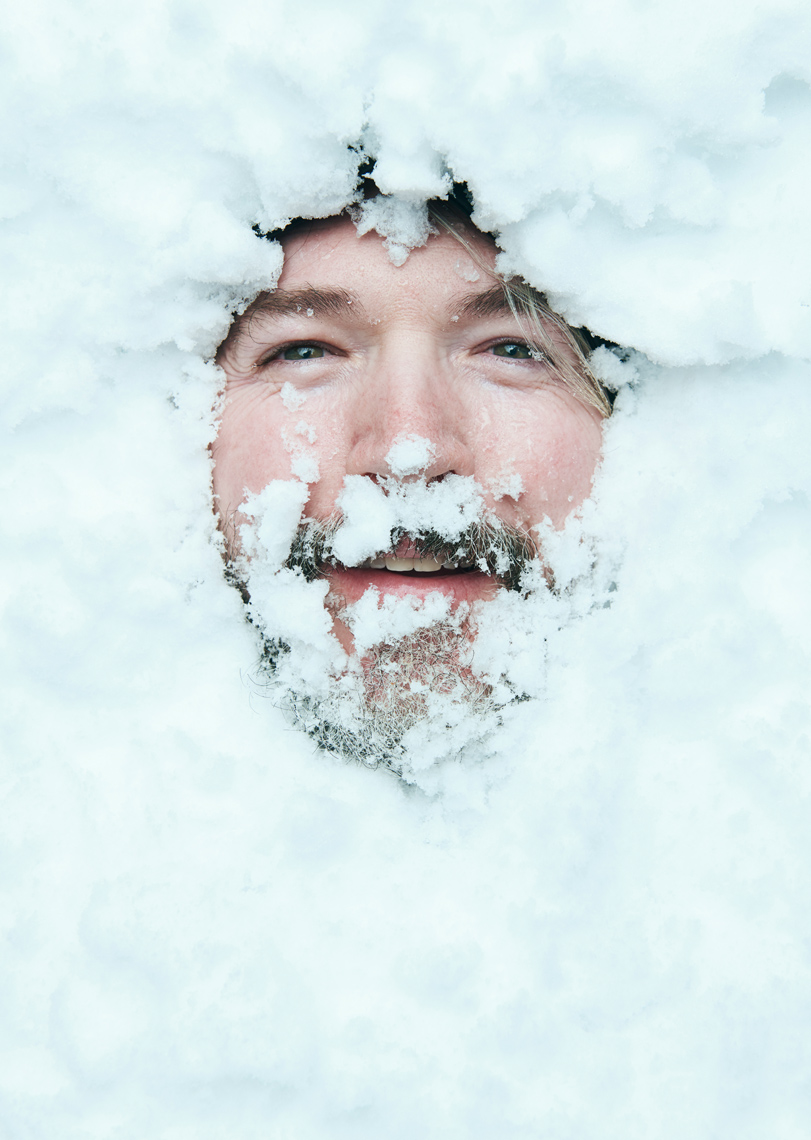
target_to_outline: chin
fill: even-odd
[[[343,758],[371,768],[384,767],[410,783],[417,782],[416,773],[440,760],[457,759],[469,746],[480,746],[501,724],[500,709],[520,697],[511,692],[505,702],[503,689],[497,698],[492,685],[476,674],[472,664],[476,631],[468,605],[454,609],[445,620],[428,625],[402,637],[381,642],[349,656],[347,669],[319,693],[284,682],[286,646],[267,645],[262,668],[271,686],[283,685],[284,695],[280,703],[292,725],[307,733],[320,747]]]

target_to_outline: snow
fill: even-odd
[[[334,547],[338,559],[347,565],[355,565],[388,549],[391,532],[398,528],[411,533],[430,528],[451,541],[459,539],[465,529],[479,518],[484,507],[481,490],[474,478],[450,474],[440,482],[423,481],[398,483],[394,479],[376,482],[364,476],[352,475],[345,477],[337,504],[342,516],[342,523],[335,536]],[[419,451],[420,457],[428,453]]]
[[[308,1138],[804,1139],[808,1133],[811,906],[809,807],[809,461],[811,36],[800,1],[504,4],[378,0],[362,4],[150,0],[133,10],[38,0],[4,16],[2,227],[3,388],[0,738],[2,742],[0,1131],[11,1137]],[[491,754],[463,764],[435,763],[425,736],[413,754],[415,783],[318,753],[256,677],[257,637],[224,575],[210,492],[210,456],[222,379],[211,359],[236,310],[279,278],[280,248],[256,237],[299,215],[328,216],[351,200],[359,157],[354,145],[376,155],[376,183],[410,210],[373,224],[404,251],[418,241],[422,201],[447,189],[448,173],[470,185],[480,226],[500,230],[503,265],[528,277],[568,319],[630,350],[626,359],[600,349],[599,372],[618,393],[593,500],[564,533],[546,535],[557,579],[569,583],[565,612],[528,611],[512,594],[477,651],[485,673],[504,660],[535,700],[507,708]],[[341,664],[313,595],[326,586],[271,571],[288,635],[333,656],[308,655],[311,685]],[[293,529],[313,471],[306,403],[290,447],[299,481],[262,493]],[[375,500],[367,539],[348,486],[346,542],[365,550],[387,509],[408,510],[407,497]],[[283,561],[283,528],[261,528],[261,501],[253,520],[267,568]],[[414,440],[393,458],[403,471],[426,461]],[[521,493],[506,469],[500,493]]]
[[[396,266],[403,266],[411,249],[425,245],[432,230],[425,201],[413,202],[396,194],[391,196],[377,196],[361,203],[352,210],[356,218],[357,232],[361,236],[374,230],[384,238],[391,262]],[[446,178],[445,193],[450,187],[450,180]]]
[[[397,437],[386,456],[385,461],[392,475],[398,478],[423,474],[435,456],[436,450],[431,441],[415,434],[405,434]]]

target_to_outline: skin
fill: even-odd
[[[424,247],[413,250],[402,267],[393,266],[381,238],[373,232],[359,238],[352,220],[341,218],[315,224],[286,238],[284,267],[274,299],[299,296],[299,311],[249,313],[234,325],[217,358],[226,376],[224,412],[214,448],[214,493],[222,520],[233,519],[247,492],[259,492],[270,480],[294,478],[297,454],[317,460],[320,478],[311,484],[306,514],[321,519],[332,515],[345,475],[392,476],[385,459],[397,437],[414,434],[432,441],[434,456],[420,478],[439,479],[449,473],[476,477],[489,508],[504,521],[526,530],[548,517],[557,528],[588,498],[601,447],[601,416],[573,395],[545,361],[529,357],[524,333],[509,310],[488,314],[471,311],[471,302],[492,290],[494,282],[449,234],[432,236]],[[498,586],[482,572],[401,575],[388,570],[339,569],[330,572],[330,609],[341,599],[353,603],[372,585],[383,593],[422,596],[437,588],[457,602],[491,598]],[[494,266],[496,246],[475,230],[465,236],[485,264]],[[351,303],[324,307],[302,289],[346,293]],[[520,476],[522,491],[504,495],[505,477]],[[346,627],[336,629],[346,648],[349,637]]]

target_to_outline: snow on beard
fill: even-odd
[[[322,746],[373,767],[383,764],[409,782],[428,788],[435,782],[430,770],[447,758],[482,759],[497,748],[497,730],[510,706],[541,693],[546,638],[567,621],[572,608],[564,592],[550,590],[532,537],[507,526],[486,510],[481,488],[473,478],[450,475],[432,482],[346,476],[335,515],[323,521],[305,517],[308,487],[298,480],[272,482],[241,506],[240,553],[232,558],[229,571],[248,603],[249,618],[263,637],[262,681],[294,722]],[[330,596],[326,573],[331,566],[364,567],[404,546],[451,566],[478,568],[503,586],[490,601],[456,602],[437,590],[420,597],[382,593],[371,585],[354,605]],[[355,651],[346,654],[332,629],[334,615],[351,631]]]

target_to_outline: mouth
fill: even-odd
[[[437,578],[452,576],[473,572],[477,568],[471,559],[443,560],[430,555],[415,554],[403,554],[399,549],[397,553],[374,558],[360,564],[357,569],[364,570],[385,571],[402,576],[422,578],[426,576]]]
[[[471,603],[494,597],[500,586],[495,578],[473,567],[454,569],[440,565],[438,569],[402,567],[402,563],[412,563],[412,559],[393,559],[401,568],[380,567],[371,565],[348,568],[339,566],[331,567],[325,575],[333,601],[350,604],[359,600],[369,588],[374,588],[383,596],[422,598],[431,593],[438,592],[448,597],[454,606],[461,602]]]
[[[433,531],[411,535],[399,530],[392,531],[389,549],[380,551],[363,561],[348,566],[335,557],[332,541],[336,531],[313,520],[301,526],[287,563],[288,568],[300,570],[309,580],[325,577],[333,583],[365,580],[369,584],[389,592],[424,592],[427,587],[442,589],[449,593],[458,589],[464,595],[493,594],[498,587],[521,591],[523,571],[537,556],[537,550],[528,534],[490,523],[476,524],[459,541],[450,541]]]
[[[371,587],[377,589],[381,595],[421,598],[432,592],[441,592],[454,604],[478,601],[494,596],[502,583],[490,570],[483,558],[475,562],[468,552],[451,550],[426,552],[420,549],[421,540],[404,537],[387,554],[380,554],[350,568],[336,562],[324,567],[323,573],[330,583],[330,594],[348,605],[358,600]]]

